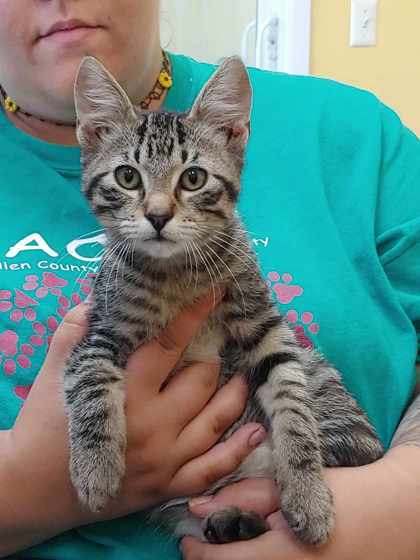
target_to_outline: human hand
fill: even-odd
[[[86,327],[86,305],[81,305],[69,313],[55,334],[47,358],[13,427],[4,440],[7,459],[7,478],[10,488],[14,488],[12,499],[20,520],[8,534],[19,531],[21,547],[40,542],[58,533],[79,525],[120,516],[149,507],[171,497],[202,492],[216,479],[233,471],[264,435],[257,423],[245,426],[227,441],[212,448],[222,434],[241,414],[246,402],[246,387],[238,378],[215,394],[219,371],[219,364],[195,364],[180,372],[162,389],[163,384],[191,338],[213,307],[208,301],[189,310],[176,319],[160,338],[138,349],[130,359],[127,369],[127,390],[126,409],[128,438],[127,457],[127,471],[120,494],[102,513],[96,514],[86,511],[79,504],[69,478],[67,424],[61,394],[61,371],[72,348],[82,337]],[[257,440],[250,441],[252,433]]]
[[[247,480],[223,490],[212,501],[199,505],[195,500],[190,503],[190,510],[201,518],[212,512],[230,505],[235,505],[245,510],[253,510],[267,517],[271,530],[254,540],[222,545],[213,545],[201,543],[191,538],[183,538],[182,549],[185,560],[388,560],[417,560],[420,547],[420,537],[416,522],[420,511],[420,478],[418,469],[420,449],[402,447],[389,453],[381,461],[363,467],[326,469],[325,476],[335,498],[337,516],[336,525],[327,544],[319,547],[304,546],[300,544],[279,513],[274,511],[278,500],[275,485],[269,481]]]
[[[223,434],[243,412],[247,397],[247,389],[245,384],[238,376],[217,392],[219,373],[219,362],[195,364],[180,372],[166,384],[169,374],[179,361],[184,350],[214,306],[213,296],[208,301],[182,313],[165,331],[159,338],[139,348],[129,361],[127,372],[127,391],[126,408],[128,437],[126,474],[120,495],[115,505],[119,512],[122,501],[128,511],[137,511],[175,497],[198,494],[208,488],[212,483],[236,469],[248,453],[260,443],[265,436],[264,430],[257,424],[250,424],[237,431],[229,441],[214,446]],[[253,435],[261,436],[257,440],[250,443],[249,438]],[[113,514],[113,503],[107,511]]]

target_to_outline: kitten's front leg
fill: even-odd
[[[270,372],[265,385],[260,388],[258,395],[265,410],[271,421],[273,446],[273,457],[276,480],[280,490],[281,509],[291,528],[302,542],[310,544],[320,544],[326,541],[334,523],[334,511],[332,494],[323,477],[323,467],[319,437],[319,429],[313,414],[307,391],[304,369],[297,355],[278,353],[264,358],[265,366],[270,365]]]
[[[102,357],[106,353],[85,341],[76,347],[70,357],[65,372],[64,380],[65,400],[69,423],[70,457],[70,473],[72,482],[82,503],[86,505],[93,511],[100,511],[109,499],[117,495],[125,469],[126,430],[124,407],[125,397],[123,371],[113,363],[113,359]]]

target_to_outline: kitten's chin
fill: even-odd
[[[162,239],[163,240],[149,240],[138,243],[138,248],[144,253],[153,258],[158,259],[168,259],[178,254],[182,249],[179,244],[174,242]]]

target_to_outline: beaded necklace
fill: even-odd
[[[165,91],[171,88],[173,84],[169,59],[165,51],[162,51],[162,65],[158,76],[152,89],[139,105],[142,110],[146,110],[151,106],[152,101],[161,99]],[[6,92],[0,83],[0,93],[5,111],[12,113],[20,113],[28,117],[44,122],[58,126],[68,126],[75,127],[76,123],[62,123],[53,121],[33,115],[25,111],[17,105],[17,104]]]

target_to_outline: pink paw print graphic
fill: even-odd
[[[8,290],[0,290],[0,312],[5,313],[7,313],[11,309],[13,305],[11,300],[12,296],[12,292]]]
[[[30,336],[30,343],[35,347],[41,347],[45,345],[49,346],[51,342],[52,337],[59,324],[58,320],[54,316],[50,316],[47,320],[47,325],[45,325],[36,321],[32,326],[34,334]]]
[[[59,305],[56,312],[62,319],[72,306],[79,305],[82,301],[82,297],[77,293],[73,293],[67,298],[63,293],[63,289],[69,285],[68,281],[50,272],[44,272],[42,276],[41,285],[38,275],[27,275],[22,289],[29,291],[34,291],[36,296],[41,300],[50,294],[57,297]],[[78,289],[85,297],[90,293],[92,281],[95,275],[90,273],[86,278],[78,279],[76,282],[82,287]]]
[[[78,292],[81,292],[86,298],[90,294],[94,281],[96,277],[96,274],[90,273],[84,278],[77,278],[76,282],[79,286]],[[72,301],[76,305],[82,301],[81,297],[77,294],[72,294]]]
[[[293,276],[287,272],[281,276],[276,272],[270,272],[268,275],[268,279],[274,283],[271,287],[275,293],[277,298],[280,303],[284,304],[288,304],[292,302],[295,298],[301,296],[303,293],[303,288],[297,285],[292,284],[293,280]]]
[[[25,386],[18,386],[14,387],[14,392],[16,396],[23,400],[25,400],[27,397],[32,387],[32,385],[29,385]]]
[[[3,370],[6,375],[13,375],[16,371],[18,365],[25,369],[31,368],[31,362],[30,357],[33,355],[34,351],[33,347],[29,344],[21,344],[19,347],[19,337],[14,331],[6,330],[0,334],[0,363],[2,366]]]
[[[30,332],[24,336],[10,328],[0,333],[0,370],[7,375],[14,375],[19,367],[26,371],[32,367],[31,357],[38,351],[42,351],[49,346],[53,335],[59,324],[60,318],[63,318],[70,308],[81,303],[84,295],[86,297],[91,291],[95,275],[89,273],[86,278],[77,280],[79,287],[78,293],[72,291],[68,281],[50,272],[43,272],[42,277],[33,274],[25,277],[25,281],[20,289],[8,290],[0,290],[0,314],[7,314],[11,323],[17,324],[23,322],[29,323]],[[41,321],[37,317],[37,312],[44,304],[43,300],[48,297],[54,306],[49,315]],[[14,389],[15,395],[23,399],[27,396],[31,386],[19,386]],[[63,292],[67,289],[67,295]]]
[[[19,289],[14,290],[15,295],[13,296],[11,291],[5,290],[0,290],[0,313],[6,313],[10,311],[10,320],[15,323],[19,322],[24,318],[29,321],[35,320],[36,316],[36,311],[32,308],[37,306],[38,302],[25,294]]]
[[[286,315],[287,320],[294,330],[296,334],[298,340],[301,345],[308,348],[313,349],[314,345],[311,339],[305,334],[305,329],[314,335],[318,334],[320,327],[318,323],[312,322],[314,318],[312,312],[304,312],[299,316],[298,312],[294,310],[289,310]]]
[[[22,288],[27,291],[35,291],[35,295],[40,299],[45,298],[50,293],[56,296],[61,296],[62,292],[61,288],[65,287],[68,283],[67,281],[50,272],[44,272],[42,276],[41,285],[39,285],[39,277],[36,275],[29,275],[25,277],[26,281]]]
[[[313,335],[318,334],[320,327],[318,323],[314,322],[314,314],[308,311],[303,312],[299,315],[298,311],[291,309],[286,312],[286,317],[290,325],[295,332],[298,342],[303,346],[312,349],[315,345],[307,334],[309,333]],[[285,305],[289,304],[297,297],[301,296],[304,292],[303,287],[292,284],[293,280],[293,276],[287,272],[281,275],[277,272],[270,272],[268,275],[268,284],[274,292],[279,302]]]

